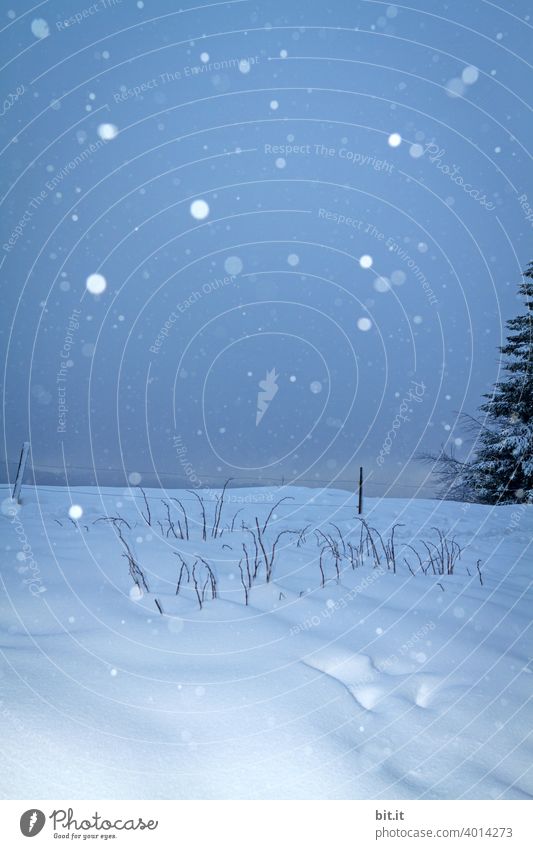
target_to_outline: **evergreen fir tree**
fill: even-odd
[[[503,369],[505,373],[503,379],[496,383],[493,394],[483,396],[487,399],[479,408],[487,415],[479,435],[479,440],[474,461],[463,469],[463,473],[474,500],[489,503],[513,502],[524,500],[533,500],[533,261],[524,274],[524,280],[518,289],[525,299],[526,313],[507,321],[508,332],[506,344],[499,348],[504,359]]]
[[[431,464],[440,486],[439,497],[452,500],[498,503],[525,501],[533,502],[533,261],[524,273],[524,280],[518,288],[525,301],[525,313],[507,322],[507,342],[500,349],[503,359],[503,378],[495,384],[493,392],[484,396],[486,400],[480,408],[485,415],[483,423],[467,416],[477,433],[477,442],[473,460],[464,462],[457,459],[454,454],[443,447],[439,454],[421,454],[420,459]]]

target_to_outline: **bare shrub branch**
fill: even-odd
[[[225,493],[228,486],[232,479],[233,478],[228,478],[225,483],[222,490],[220,498],[217,497],[217,504],[216,504],[214,520],[212,531],[212,537],[216,538],[218,534],[224,500]]]
[[[240,572],[241,578],[241,582],[244,590],[245,598],[245,605],[248,606],[249,598],[249,586],[245,580],[242,565],[242,557],[239,561],[238,566]]]
[[[230,530],[232,533],[234,530],[235,522],[236,518],[244,509],[245,508],[240,508],[234,515],[231,523]]]
[[[205,505],[202,497],[198,495],[195,491],[191,490],[186,490],[191,494],[196,497],[200,504],[201,509],[202,513],[203,524],[202,533],[202,537],[204,541],[207,539],[207,523],[206,518]]]
[[[184,519],[185,533],[185,537],[183,537],[183,532],[181,529],[181,525],[178,521],[182,537],[188,540],[189,540],[189,529],[187,515],[186,511],[181,502],[178,498],[174,497],[170,499],[174,501],[178,504],[182,511]]]
[[[141,515],[147,524],[151,527],[152,521],[151,513],[147,497],[143,488],[139,487],[144,499],[146,511],[146,515],[140,510]]]
[[[294,497],[287,496],[282,498],[276,502],[270,511],[266,519],[262,529],[262,533],[265,533],[269,522],[274,512],[278,506],[282,503],[287,500],[294,500]]]

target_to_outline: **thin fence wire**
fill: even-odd
[[[114,489],[127,490],[132,497],[143,497],[140,491],[140,485],[128,483],[127,479],[129,472],[123,468],[68,465],[64,468],[45,464],[29,465],[25,477],[35,477],[35,473],[43,471],[56,473],[64,477],[66,481],[64,485],[75,490],[80,495],[94,495],[94,488],[92,492],[81,490],[82,485],[70,484],[67,477],[69,472],[76,471],[88,472],[96,478],[99,474],[119,474],[125,477],[125,483],[102,486],[106,490]],[[326,489],[345,486],[351,488],[356,496],[358,483],[356,478],[334,478],[329,480],[314,478],[257,477],[243,476],[229,478],[231,485],[227,491],[242,489],[238,482],[248,482],[249,487],[262,488],[269,484],[279,488],[308,484]],[[228,477],[208,474],[203,475],[206,481],[205,485],[195,486],[175,473],[170,472],[142,471],[135,469],[134,471],[144,477],[160,479],[172,479],[176,484],[168,489],[193,490],[200,494],[216,488],[211,482],[219,481],[222,485],[228,481]],[[397,480],[393,482],[379,481],[370,476],[365,481],[365,488],[381,487],[387,489],[409,490],[421,492],[430,491],[434,498],[434,488],[428,484],[407,484]],[[60,484],[32,484],[43,491],[54,492]],[[292,501],[293,506],[321,506],[312,502],[300,504]],[[3,461],[4,466],[17,467],[18,461]],[[202,498],[208,503],[216,503],[216,498]],[[159,496],[149,495],[148,500],[160,500]],[[147,483],[143,488],[148,489],[159,488]],[[260,502],[254,499],[253,503],[271,503],[270,499]],[[183,498],[184,501],[195,502],[195,498]],[[4,485],[11,485],[11,481],[7,480]],[[368,493],[367,497],[374,497]]]

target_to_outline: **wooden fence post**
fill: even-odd
[[[20,503],[20,493],[30,447],[30,442],[24,442],[21,451],[17,473],[12,496],[13,500]]]
[[[361,515],[363,511],[363,467],[360,467],[359,474],[358,498],[358,514]]]

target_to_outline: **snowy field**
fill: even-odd
[[[282,799],[531,798],[533,791],[532,711],[528,705],[533,683],[530,635],[533,507],[492,507],[435,501],[366,500],[364,526],[357,519],[353,496],[341,491],[297,488],[228,490],[220,510],[220,491],[205,493],[205,531],[200,501],[190,492],[146,490],[147,502],[139,490],[24,488],[22,508],[12,517],[7,500],[0,521],[2,564],[0,711],[3,731],[0,794],[5,798],[197,798]],[[68,518],[72,504],[84,511],[78,520]]]

